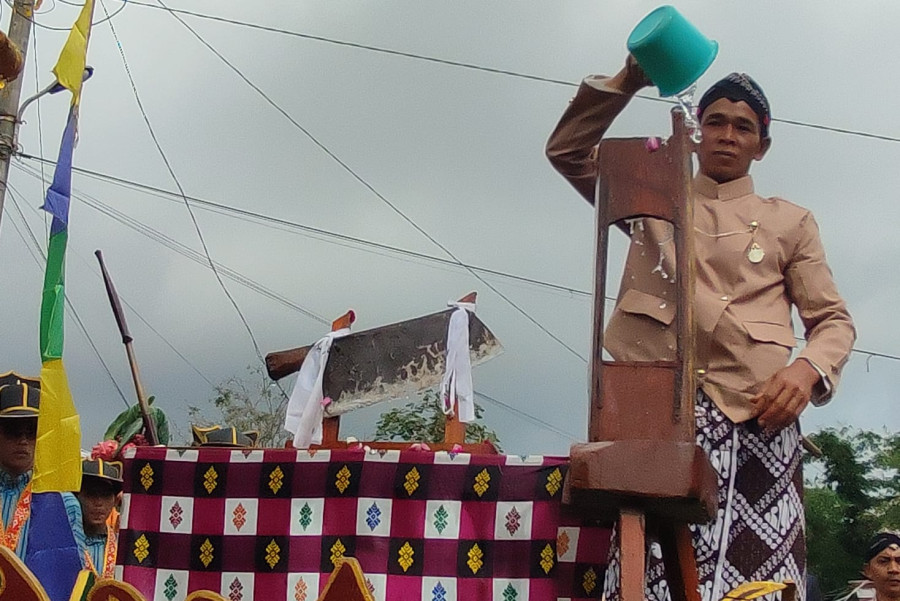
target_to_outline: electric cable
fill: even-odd
[[[140,112],[153,142],[170,176],[184,199],[184,203],[206,258],[221,289],[232,305],[244,326],[249,336],[260,363],[265,367],[265,361],[260,347],[249,323],[221,277],[215,263],[212,259],[207,245],[198,221],[187,199],[183,188],[153,128],[138,91],[122,45],[104,2],[100,0],[101,7],[107,16],[107,21],[118,49],[134,96]],[[278,385],[283,395],[287,397],[287,393]]]
[[[133,0],[120,0],[137,6],[156,9],[226,24],[336,45],[428,62],[528,80],[576,88],[579,84],[570,81],[470,63],[438,58],[411,52],[400,51],[391,49],[298,32],[276,27],[251,23],[244,21],[182,9],[174,8]],[[790,125],[890,142],[900,142],[900,137],[873,133],[783,118],[772,118],[772,122],[779,122]],[[645,100],[675,105],[677,101],[638,93],[636,97]]]
[[[377,190],[365,179],[355,171],[297,121],[242,72],[209,43],[177,14],[169,13],[186,28],[208,49],[238,75],[238,77],[261,96],[268,103],[286,118],[319,148],[369,191],[433,244],[439,248],[457,263],[465,268],[472,275],[538,328],[571,353],[587,364],[587,359],[564,341],[549,330],[511,299],[473,270],[466,268],[462,262],[445,246],[432,236]],[[156,0],[161,6],[166,6],[162,0]]]
[[[70,310],[80,331],[84,335],[98,360],[127,408],[130,406],[121,388],[115,379],[110,369],[93,340],[73,304],[67,295],[65,295],[65,303]],[[38,256],[32,253],[33,258],[37,261],[39,268],[43,270],[46,268],[46,256],[25,217],[24,213],[19,205],[17,197],[19,195],[13,186],[9,185],[7,190],[15,208],[27,231],[36,251],[43,261],[43,263],[38,260]],[[28,246],[28,243],[23,236],[23,240]]]

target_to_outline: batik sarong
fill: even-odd
[[[718,601],[728,592],[744,582],[764,580],[783,581],[790,579],[797,583],[799,601],[805,600],[804,580],[806,556],[804,515],[802,501],[803,490],[799,425],[795,424],[777,432],[766,432],[753,420],[737,424],[730,421],[704,393],[698,393],[695,408],[697,443],[706,453],[718,477],[718,506],[715,518],[708,524],[691,526],[697,563],[702,601]],[[659,545],[654,543],[649,546],[645,596],[648,601],[671,601]],[[614,531],[604,589],[606,601],[619,601],[619,553],[617,535]]]

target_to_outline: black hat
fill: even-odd
[[[82,460],[82,474],[83,478],[91,478],[107,482],[112,486],[116,493],[122,490],[123,483],[122,474],[123,464],[117,461],[111,462],[98,458],[96,459],[86,459]]]
[[[39,412],[40,400],[40,380],[22,377],[12,372],[0,375],[0,418],[18,418],[29,417],[36,418]]]
[[[764,138],[768,137],[771,118],[771,111],[769,102],[762,89],[748,74],[734,72],[712,85],[700,99],[698,107],[698,117],[702,118],[702,114],[709,105],[722,98],[726,98],[734,102],[745,101],[758,117],[761,137]]]
[[[259,431],[254,431],[238,432],[236,428],[232,426],[224,427],[217,425],[206,427],[192,425],[192,431],[195,445],[204,446],[247,448],[256,447],[259,435]]]
[[[871,540],[868,548],[864,556],[866,563],[870,561],[881,552],[888,548],[895,548],[900,547],[900,536],[898,533],[889,531],[880,531]]]

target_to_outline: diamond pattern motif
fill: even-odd
[[[414,562],[414,551],[407,540],[398,552],[398,563],[405,573]]]
[[[163,593],[168,601],[173,601],[178,592],[178,585],[176,580],[171,573],[164,583],[164,589]]]
[[[145,535],[142,534],[135,542],[133,551],[134,555],[138,560],[139,562],[143,562],[149,554],[150,545]]]
[[[570,544],[570,538],[568,534],[564,529],[559,534],[557,540],[557,551],[560,556],[566,555],[568,552]]]
[[[308,503],[304,503],[304,504],[300,511],[300,517],[299,521],[304,530],[304,531],[308,528],[312,521],[312,510]]]
[[[183,510],[177,500],[170,508],[169,513],[169,521],[173,528],[173,529],[177,529],[179,525],[183,522]]]
[[[211,494],[215,489],[217,485],[218,475],[214,467],[215,466],[210,466],[204,475],[203,487],[206,489],[208,494]]]
[[[478,572],[483,566],[483,559],[484,555],[478,544],[476,542],[469,550],[467,554],[468,557],[467,564],[473,575],[478,573]]]
[[[508,584],[506,588],[504,589],[503,594],[503,601],[516,601],[518,598],[518,594],[511,584]]]
[[[558,492],[562,484],[562,475],[559,468],[555,468],[548,476],[545,488],[552,498]]]
[[[416,467],[412,467],[407,473],[405,477],[404,488],[410,496],[415,492],[419,485],[419,481],[421,477]]]
[[[208,538],[201,544],[199,558],[202,563],[207,568],[214,558],[213,552],[214,548],[212,544]]]
[[[239,579],[235,578],[231,583],[229,587],[229,601],[242,601],[243,597],[243,586]]]
[[[382,512],[378,507],[376,502],[373,502],[371,506],[368,508],[366,522],[370,529],[370,530],[374,531],[377,526],[381,523],[381,518]]]
[[[351,473],[348,467],[345,464],[338,472],[336,476],[336,480],[335,485],[338,490],[343,494],[348,487],[350,483]]]
[[[273,494],[277,494],[282,487],[284,478],[284,473],[280,466],[276,466],[274,470],[270,474],[269,481],[268,485]]]
[[[146,492],[152,486],[154,481],[153,479],[154,471],[148,462],[140,471],[140,481]]]
[[[297,582],[294,588],[294,601],[307,601],[308,597],[307,593],[308,591],[308,586],[304,580],[301,577]]]
[[[511,510],[506,514],[505,519],[506,519],[505,528],[512,537],[518,531],[521,525],[521,516],[514,505]]]
[[[233,510],[232,521],[233,524],[239,532],[246,523],[246,518],[247,512],[242,503],[239,503],[235,509]]]
[[[431,591],[432,595],[432,601],[446,601],[446,596],[447,592],[441,582],[437,582]]]
[[[487,469],[485,467],[475,478],[475,482],[473,485],[473,489],[480,498],[489,489],[491,477]]]
[[[280,553],[281,549],[274,539],[266,546],[266,554],[265,559],[268,565],[273,569],[280,559]]]
[[[541,552],[541,557],[540,566],[543,570],[545,574],[549,574],[554,565],[554,561],[555,553],[551,545],[547,544]]]
[[[449,514],[446,510],[441,504],[434,514],[434,526],[440,534],[443,534],[444,529],[448,526],[448,520]]]

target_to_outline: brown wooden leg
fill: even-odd
[[[621,601],[644,601],[646,567],[645,556],[645,517],[643,512],[635,509],[624,508],[620,511],[619,522],[620,560],[620,577]]]
[[[454,404],[454,412],[452,416],[447,416],[445,423],[444,443],[449,444],[461,444],[465,443],[466,425],[458,420],[458,402]]]
[[[695,553],[689,527],[685,524],[665,524],[660,526],[659,533],[659,540],[666,571],[666,577],[669,587],[672,601],[700,601],[699,586]]]
[[[323,422],[322,447],[335,447],[339,440],[340,416],[334,417],[324,417]]]

